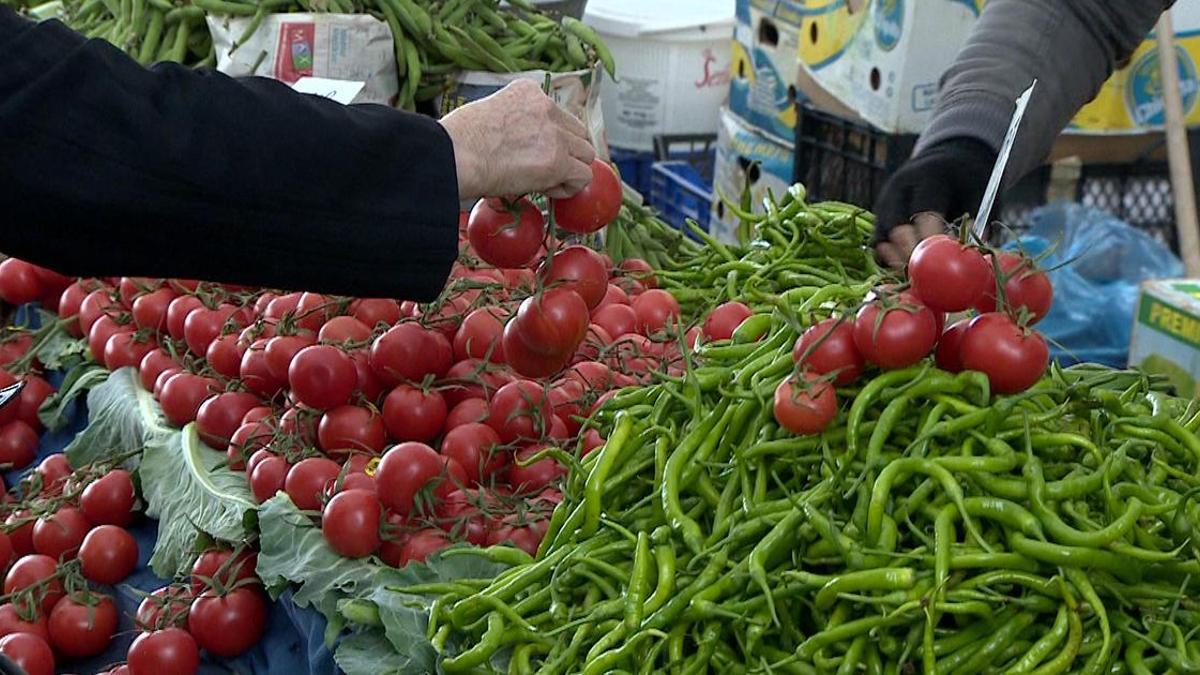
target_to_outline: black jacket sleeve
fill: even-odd
[[[430,300],[442,289],[457,251],[457,181],[452,144],[442,127],[433,120],[375,105],[345,106],[317,97],[298,94],[279,82],[257,78],[235,80],[221,74],[164,64],[147,70],[106,42],[85,39],[57,22],[33,24],[0,6],[0,251],[71,275],[175,277],[358,296]]]

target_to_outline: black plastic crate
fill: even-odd
[[[888,134],[868,124],[844,119],[803,103],[798,105],[798,119],[796,129],[795,180],[805,185],[813,200],[833,199],[870,207],[887,179],[911,153],[917,136]]]

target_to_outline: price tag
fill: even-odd
[[[302,77],[293,85],[293,89],[301,93],[317,95],[336,101],[345,105],[350,104],[365,87],[365,82],[352,81],[315,77]]]
[[[375,476],[381,461],[380,457],[373,457],[367,464],[363,472],[368,476],[373,477]]]

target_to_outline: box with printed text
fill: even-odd
[[[1168,377],[1180,396],[1193,397],[1200,393],[1200,279],[1147,281],[1143,284],[1132,331],[1129,361],[1130,366]]]

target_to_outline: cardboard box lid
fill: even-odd
[[[602,34],[631,38],[651,34],[701,28],[731,31],[735,22],[735,0],[590,0],[583,20]]]

